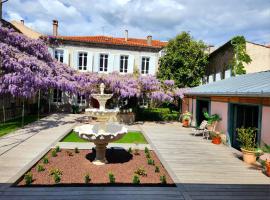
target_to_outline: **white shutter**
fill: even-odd
[[[129,55],[128,58],[128,68],[127,72],[129,73],[133,73],[134,67],[134,56],[133,55]]]
[[[100,54],[99,53],[95,53],[94,56],[94,62],[93,71],[95,72],[99,72],[99,66]]]
[[[209,75],[209,77],[208,82],[211,83],[215,80],[213,80],[213,75]]]
[[[87,71],[92,72],[93,68],[93,64],[92,66],[93,60],[93,53],[91,52],[87,52]]]
[[[150,56],[149,69],[149,74],[154,75],[155,75],[156,69],[156,57],[152,56],[151,58]]]
[[[118,54],[114,56],[114,64],[113,71],[120,72],[120,55]]]
[[[231,76],[231,69],[229,69],[225,71],[225,79],[232,77]]]
[[[49,47],[48,50],[52,57],[53,59],[54,57],[54,49]]]
[[[221,80],[221,73],[219,72],[220,73],[216,73],[215,77],[215,81],[217,81]]]
[[[108,73],[114,72],[113,71],[114,57],[114,55],[112,54],[108,54]]]
[[[63,63],[68,64],[66,65],[70,65],[69,62],[69,51],[65,49],[63,51]]]
[[[73,58],[73,66],[72,67],[77,70],[78,70],[78,51],[74,51],[73,55],[74,53]]]

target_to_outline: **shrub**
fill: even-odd
[[[136,121],[177,121],[179,118],[179,112],[177,111],[173,111],[171,112],[169,108],[147,108],[141,109],[141,108],[136,111]]]
[[[128,153],[132,154],[132,152],[133,152],[131,147],[129,147],[128,152]]]
[[[145,154],[149,154],[150,153],[148,148],[146,146],[144,150]]]
[[[38,166],[37,164],[37,171],[40,172],[45,170],[44,166],[39,164]]]
[[[155,165],[155,163],[153,159],[147,159],[148,166],[149,165]]]
[[[62,171],[58,169],[53,169],[50,171],[50,175],[53,176],[54,181],[55,183],[59,183],[61,181]]]
[[[155,172],[158,173],[160,172],[160,170],[158,166],[155,167]]]
[[[160,176],[160,180],[161,184],[166,184],[167,183],[166,176],[164,175],[162,176]]]
[[[87,173],[84,177],[84,181],[86,184],[90,182],[91,180],[89,173],[88,175]]]
[[[242,148],[249,151],[255,151],[256,147],[256,131],[255,129],[250,127],[248,128],[244,128],[242,127],[237,129],[238,135],[238,140],[241,144],[241,148]]]
[[[140,184],[140,179],[138,175],[134,175],[133,178],[132,182],[134,183],[132,184]]]
[[[28,185],[32,183],[33,181],[33,176],[31,172],[29,172],[24,175],[25,184]]]
[[[134,150],[134,155],[140,155],[139,150],[140,149],[136,148]]]
[[[141,176],[147,176],[147,171],[146,173],[145,169],[141,168],[140,168],[136,169],[136,171],[134,173]]]
[[[217,121],[221,121],[221,117],[217,114],[210,115],[206,112],[204,112],[204,116],[206,119],[208,124],[210,125]]]
[[[57,154],[56,150],[52,150],[52,151],[51,153],[52,157],[56,157],[57,155]]]
[[[74,151],[75,153],[79,153],[79,151],[78,147],[75,147]]]
[[[150,153],[146,153],[146,158],[150,159],[151,157]]]
[[[44,157],[43,160],[43,164],[48,164],[49,162],[48,157]]]
[[[113,173],[109,173],[108,175],[109,177],[109,181],[111,184],[115,183],[115,175],[114,177]]]
[[[57,153],[61,151],[60,147],[58,146],[57,145],[55,149]]]

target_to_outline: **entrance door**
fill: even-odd
[[[258,128],[259,114],[259,107],[257,106],[244,105],[234,104],[232,107],[232,114],[233,120],[231,121],[232,125],[232,146],[237,149],[240,149],[240,147],[239,143],[237,139],[238,135],[236,130],[239,128],[243,127],[246,128],[251,127]],[[258,139],[256,136],[256,143]]]
[[[196,108],[197,106],[196,113],[196,117],[197,125],[199,126],[203,120],[207,120],[206,119],[204,116],[204,112],[208,112],[209,114],[210,110],[210,101],[206,100],[197,100],[197,104]]]

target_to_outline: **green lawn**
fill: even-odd
[[[0,137],[5,135],[16,130],[17,129],[21,128],[22,124],[22,118],[18,118],[14,119],[7,121],[4,123],[0,123]],[[25,116],[24,121],[24,125],[28,124],[37,120],[37,115],[28,115],[30,116]]]
[[[128,132],[124,137],[119,140],[118,140],[113,143],[134,143],[143,144],[147,144],[147,142],[142,133],[140,132]],[[60,141],[62,142],[87,142],[89,141],[80,138],[76,133],[72,131],[73,132],[71,132]]]

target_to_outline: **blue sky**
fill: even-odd
[[[42,33],[51,34],[52,30],[52,19],[59,19],[59,32],[63,35],[102,35],[102,34],[120,37],[124,37],[124,30],[128,28],[130,37],[145,37],[150,34],[153,35],[153,39],[168,40],[182,31],[189,31],[193,35],[195,39],[202,40],[209,44],[219,46],[235,35],[244,35],[250,41],[263,44],[270,44],[270,0],[9,0],[4,6],[4,18],[8,20],[17,20],[24,19],[26,24],[31,27]]]

